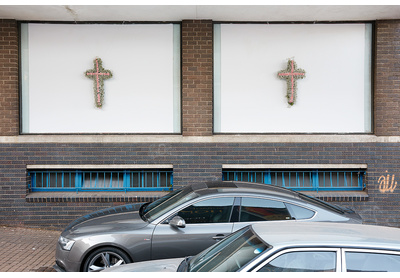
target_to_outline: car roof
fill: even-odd
[[[291,246],[302,247],[314,247],[318,246],[333,247],[353,247],[360,248],[367,247],[385,249],[400,250],[400,229],[392,227],[380,226],[361,224],[349,224],[322,222],[296,222],[266,222],[252,225],[253,231],[264,241],[275,248],[283,248]]]
[[[249,193],[274,195],[277,196],[291,198],[299,198],[298,193],[292,190],[284,188],[280,186],[248,182],[234,181],[213,181],[211,182],[198,183],[191,186],[193,191],[200,195],[205,195],[217,192],[232,193]]]
[[[195,192],[200,196],[208,195],[218,193],[231,193],[254,194],[264,194],[273,197],[290,199],[307,203],[329,211],[334,212],[341,214],[348,212],[353,213],[353,211],[337,206],[330,204],[318,199],[305,195],[293,190],[280,186],[268,184],[264,184],[251,182],[235,181],[213,181],[209,182],[197,183],[190,186],[190,189]]]

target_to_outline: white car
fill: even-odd
[[[271,223],[253,224],[238,231],[195,256],[177,259],[157,260],[130,264],[109,268],[105,271],[132,272],[267,272],[400,272],[400,228],[356,224],[349,224],[305,222],[275,222]]]

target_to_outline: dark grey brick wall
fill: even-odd
[[[400,187],[391,192],[380,193],[378,180],[381,175],[394,175],[397,182],[400,169],[400,144],[396,143],[207,143],[117,144],[49,144],[0,144],[1,159],[0,186],[1,190],[0,205],[0,223],[4,225],[35,226],[61,228],[77,217],[94,210],[124,203],[117,200],[89,198],[76,201],[62,201],[58,199],[48,199],[44,202],[38,201],[31,202],[26,200],[27,188],[26,165],[45,164],[51,165],[108,164],[173,164],[174,174],[174,187],[183,186],[193,182],[215,180],[221,180],[222,164],[342,164],[368,164],[367,179],[368,200],[364,201],[351,200],[338,203],[352,208],[362,215],[366,223],[380,224],[400,227],[400,216],[398,212],[398,206],[400,202]]]

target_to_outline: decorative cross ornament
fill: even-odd
[[[301,79],[305,78],[305,71],[302,69],[298,69],[295,61],[291,59],[289,59],[286,70],[279,71],[278,76],[278,77],[282,79],[286,79],[287,83],[287,97],[289,105],[293,105],[295,101],[296,94],[297,88],[297,82],[296,84],[297,79]]]
[[[103,104],[104,96],[104,80],[108,79],[112,77],[112,74],[110,70],[105,70],[102,66],[102,61],[99,57],[94,60],[94,69],[88,70],[85,72],[85,76],[89,78],[94,80],[94,85],[95,101],[96,107],[101,108]]]

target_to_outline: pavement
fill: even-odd
[[[52,230],[36,229],[14,227],[0,226],[0,272],[55,272],[53,266],[55,263],[55,253],[57,241],[61,232]]]

